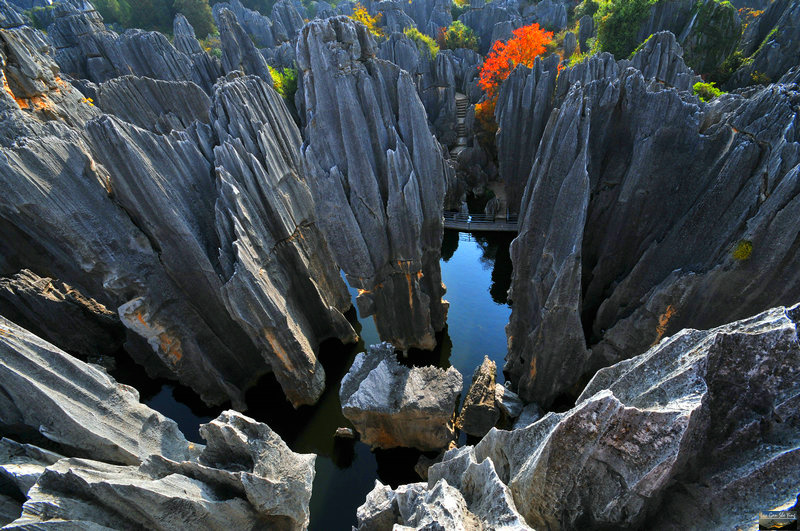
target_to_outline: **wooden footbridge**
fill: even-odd
[[[444,228],[466,232],[477,232],[481,231],[492,232],[518,232],[518,220],[516,215],[497,216],[484,214],[473,214],[448,211],[444,211]]]

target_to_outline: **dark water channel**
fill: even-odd
[[[326,371],[328,387],[317,404],[294,410],[285,399],[274,377],[268,376],[247,394],[248,415],[266,423],[280,435],[295,452],[318,454],[311,503],[311,530],[349,530],[355,522],[356,508],[361,505],[377,479],[391,485],[420,481],[413,468],[421,453],[415,450],[401,449],[373,452],[362,442],[334,439],[336,427],[352,425],[342,416],[338,394],[339,383],[357,354],[365,350],[365,346],[379,341],[372,318],[360,319],[352,309],[348,315],[362,339],[356,345],[344,345],[333,339],[321,345],[320,359]],[[487,354],[501,369],[506,351],[505,327],[511,310],[506,303],[506,293],[511,279],[511,264],[509,254],[510,234],[467,234],[447,230],[442,249],[442,276],[447,289],[446,299],[450,304],[447,327],[438,335],[438,346],[434,352],[411,352],[407,363],[455,366],[464,377],[464,397],[474,369]],[[193,392],[169,382],[148,379],[142,369],[123,360],[112,374],[119,380],[138,388],[144,403],[175,420],[188,439],[202,443],[197,426],[214,418],[224,408],[206,408]]]

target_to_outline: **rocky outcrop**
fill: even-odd
[[[393,348],[388,342],[369,347],[367,353],[358,354],[349,371],[342,380],[339,396],[344,416],[353,423],[363,442],[375,448],[413,447],[425,451],[440,450],[448,447],[455,437],[454,424],[455,412],[462,387],[462,379],[460,373],[452,367],[446,370],[430,367],[405,367],[398,362]]]
[[[165,529],[184,528],[200,521],[210,529],[269,527],[304,529],[308,525],[315,456],[295,454],[269,427],[233,411],[223,412],[216,420],[200,427],[200,434],[207,442],[207,446],[188,443],[174,422],[138,402],[138,392],[127,386],[118,384],[103,371],[74,358],[0,316],[0,433],[31,444],[0,438],[0,486],[5,496],[28,498],[21,507],[4,500],[13,516],[10,530],[56,525],[78,528],[134,528]]]
[[[479,40],[479,53],[484,56],[489,52],[494,41],[499,40],[507,41],[512,35],[512,31],[524,25],[517,5],[513,3],[492,2],[478,8],[471,9],[457,19],[474,31]]]
[[[402,349],[413,347],[431,349],[435,344],[434,332],[443,328],[447,310],[439,265],[440,248],[443,229],[441,213],[448,174],[439,143],[429,132],[425,112],[410,75],[395,65],[375,58],[376,45],[366,28],[344,17],[312,21],[304,28],[297,47],[298,67],[301,72],[302,113],[305,124],[304,162],[320,225],[337,262],[346,274],[350,285],[359,289],[358,304],[362,317],[374,315],[380,336]]]
[[[2,93],[9,134],[3,153],[0,180],[11,192],[0,198],[0,272],[7,277],[25,268],[66,285],[119,315],[127,330],[126,350],[152,374],[175,378],[196,390],[207,403],[232,402],[241,407],[245,390],[272,369],[295,405],[314,402],[324,388],[324,374],[315,354],[319,342],[331,336],[350,342],[356,335],[342,314],[351,304],[315,219],[313,204],[301,167],[299,133],[282,100],[265,83],[247,78],[221,84],[209,113],[207,98],[192,83],[134,78],[115,79],[100,87],[98,102],[153,130],[180,129],[165,137],[107,115],[82,129],[84,123],[100,112],[68,84],[59,85],[57,66],[50,58],[13,43],[19,59],[5,63],[9,89]],[[37,87],[50,78],[60,87],[44,94],[53,110],[39,113],[25,107],[23,87]],[[34,65],[17,71],[15,64]]]
[[[139,403],[138,393],[132,388],[119,384],[99,368],[83,363],[0,316],[0,397],[0,429],[4,435],[52,445],[62,454],[96,459],[119,464],[137,464],[150,455],[157,454],[178,461],[190,459],[193,454],[189,445],[173,421]]]
[[[457,428],[472,436],[481,437],[497,424],[500,417],[500,411],[496,403],[496,389],[496,365],[486,355],[481,365],[477,367],[473,375],[471,384],[466,396],[456,423]]]
[[[320,342],[332,336],[348,343],[358,338],[343,313],[352,306],[349,295],[317,222],[312,197],[300,158],[300,134],[280,96],[260,80],[248,76],[223,84],[216,90],[211,114],[212,124],[220,143],[214,150],[217,177],[216,231],[220,239],[219,255],[223,281],[222,298],[229,312],[267,356],[270,363],[287,396],[294,404],[315,402],[324,388],[324,372],[315,354]]]
[[[543,60],[537,59],[531,69],[523,65],[516,68],[503,83],[498,94],[495,110],[495,118],[498,125],[496,140],[498,164],[498,170],[504,185],[507,207],[510,212],[518,213],[533,162],[533,158],[525,155],[536,152],[554,105],[553,96],[557,81],[559,58],[554,54]]]
[[[798,93],[789,87],[772,86],[745,96],[727,96],[705,105],[689,94],[647,83],[640,72],[600,55],[561,73],[556,94],[558,111],[551,116],[537,153],[523,200],[520,234],[511,247],[514,270],[511,291],[513,310],[507,331],[510,349],[504,370],[524,399],[546,405],[580,381],[581,375],[639,353],[668,333],[687,326],[712,327],[800,296],[794,237],[780,228],[798,207],[795,182],[798,138],[792,126]]]
[[[177,43],[184,51],[177,50],[161,33],[138,30],[129,30],[120,35],[106,29],[100,15],[87,3],[80,8],[68,3],[59,3],[55,9],[55,20],[48,28],[48,35],[55,48],[55,57],[62,71],[73,77],[85,79],[97,83],[124,75],[134,75],[170,81],[191,81],[208,91],[221,73],[220,66],[203,51],[197,52],[192,40],[195,36],[187,28],[188,24],[178,19],[176,28],[181,36]]]
[[[504,183],[508,207],[511,212],[519,212],[521,202],[535,158],[540,142],[553,109],[559,106],[570,87],[578,83],[585,84],[597,78],[619,76],[618,72],[630,65],[640,70],[646,79],[656,81],[681,90],[691,90],[694,83],[701,80],[683,61],[683,53],[674,36],[668,32],[660,32],[649,38],[630,61],[625,60],[615,64],[611,56],[604,54],[562,72],[558,72],[559,59],[555,54],[543,59],[537,59],[532,69],[523,65],[516,68],[501,86],[498,94],[495,115],[498,126],[496,141],[500,180]]]
[[[120,340],[123,335],[121,323],[116,313],[70,286],[50,278],[43,278],[28,270],[23,270],[10,277],[0,278],[0,314],[34,332],[39,336],[59,345],[65,350],[85,356],[94,356],[101,353],[111,353],[121,347]]]
[[[219,144],[212,150],[218,182],[213,181],[212,167],[203,151],[203,141],[197,142],[186,133],[160,137],[108,117],[90,124],[88,131],[98,158],[112,175],[109,185],[117,201],[159,250],[163,267],[194,307],[201,308],[209,328],[219,335],[237,338],[243,353],[254,348],[272,368],[292,404],[314,403],[324,389],[324,372],[314,353],[320,340],[331,337],[354,341],[355,334],[342,313],[350,303],[314,221],[313,204],[299,165],[299,133],[280,98],[261,79],[245,78],[220,85],[215,92],[211,118]],[[159,330],[138,327],[135,316],[142,303],[132,301],[121,312],[126,325],[148,338]],[[232,359],[241,359],[241,370],[253,372],[238,352],[225,359],[203,362],[231,366]]]
[[[691,91],[694,84],[703,80],[683,61],[683,51],[677,43],[675,36],[670,32],[666,31],[654,34],[643,44],[632,59],[630,65],[642,72],[643,76],[647,79],[651,79],[682,91]]]
[[[156,133],[166,134],[173,130],[186,129],[196,120],[207,124],[210,101],[207,94],[195,83],[187,81],[170,81],[156,80],[144,77],[123,76],[101,83],[97,90],[95,104],[106,113],[115,115],[123,120]]]
[[[401,485],[395,490],[376,481],[376,486],[367,496],[366,503],[357,509],[358,531],[381,531],[401,528],[428,529],[445,529],[487,531],[497,529],[531,530],[514,507],[508,489],[499,480],[491,464],[486,462],[480,466],[474,466],[470,471],[469,477],[474,488],[462,492],[448,484],[446,480],[441,479],[430,490],[425,483]],[[480,499],[480,503],[468,503],[467,498]]]
[[[234,14],[237,21],[247,34],[251,36],[255,45],[260,48],[272,48],[276,43],[273,33],[273,23],[269,18],[256,11],[247,8],[238,0],[233,0],[230,2],[222,2],[214,4],[213,11],[215,22],[219,27],[220,23],[220,14],[223,9],[228,9]]]
[[[776,81],[793,67],[797,65],[797,58],[800,51],[800,1],[793,0],[785,2],[772,2],[756,20],[749,24],[742,38],[741,52],[747,58],[726,84],[727,90],[755,83],[772,82]]]
[[[225,72],[239,70],[262,79],[271,86],[272,78],[266,60],[245,31],[238,23],[235,16],[230,10],[222,9],[218,13],[217,22],[219,27],[222,52],[222,66]]]
[[[753,524],[761,507],[790,506],[797,494],[796,472],[800,463],[797,398],[800,384],[797,320],[799,307],[773,309],[757,316],[708,331],[686,330],[664,340],[643,355],[600,371],[587,386],[574,408],[564,413],[551,413],[529,426],[511,431],[492,430],[479,444],[447,451],[442,462],[429,468],[428,483],[403,486],[394,491],[378,484],[358,512],[359,523],[373,529],[388,529],[383,522],[416,525],[412,508],[432,501],[462,508],[453,514],[471,513],[481,521],[470,528],[493,528],[497,523],[488,517],[522,515],[526,524],[536,529],[637,528],[645,521],[658,528],[747,528]],[[487,515],[482,509],[490,504],[503,505]]]
[[[58,121],[72,126],[81,126],[89,119],[99,113],[84,97],[59,75],[59,71],[50,54],[50,45],[42,33],[28,26],[18,26],[0,31],[0,74],[3,90],[0,90],[0,110],[4,126],[0,139],[0,144],[7,145],[19,137],[31,134],[42,134],[51,127],[41,124]]]

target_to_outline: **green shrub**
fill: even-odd
[[[415,27],[404,28],[404,33],[408,38],[414,42],[421,54],[427,55],[432,58],[435,58],[439,51],[439,47],[434,39],[422,33]]]
[[[611,52],[617,59],[628,58],[638,44],[638,33],[642,23],[648,15],[651,7],[658,0],[602,0],[594,17],[597,28],[597,44],[600,51]]]
[[[473,30],[461,22],[456,20],[447,28],[441,28],[436,38],[440,48],[447,49],[467,48],[476,51],[479,49],[479,41]]]
[[[771,79],[767,75],[763,73],[758,71],[751,72],[751,80],[753,84],[764,85],[771,83]]]
[[[579,19],[586,15],[590,16],[594,16],[600,7],[599,3],[595,0],[583,0],[574,10],[574,18]]]
[[[183,14],[194,29],[197,37],[204,37],[216,31],[210,6],[207,0],[174,0],[173,7],[173,12]]]
[[[294,96],[297,89],[297,70],[292,68],[283,68],[279,70],[269,65],[269,70],[272,77],[274,87],[277,92],[286,99],[290,101],[294,101]]]
[[[221,45],[220,36],[218,31],[208,35],[204,38],[199,41],[202,48],[211,55],[218,58],[222,57]]]
[[[736,245],[732,253],[733,258],[738,261],[743,261],[749,259],[752,253],[753,249],[753,245],[751,241],[747,240],[740,240]]]
[[[706,102],[710,101],[715,98],[725,93],[721,90],[717,88],[713,82],[709,83],[702,82],[698,82],[693,85],[693,90],[694,94],[698,95],[701,101]]]

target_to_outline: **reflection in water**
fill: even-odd
[[[357,344],[343,345],[337,340],[328,340],[320,346],[319,358],[326,372],[327,386],[317,405],[294,409],[287,401],[273,375],[267,375],[246,396],[248,407],[246,414],[270,425],[295,452],[318,454],[310,509],[312,530],[349,530],[355,522],[356,508],[361,505],[377,479],[392,486],[420,481],[413,468],[422,452],[409,449],[396,449],[371,452],[363,442],[332,437],[337,427],[353,427],[342,415],[338,394],[339,383],[357,354],[365,350],[365,346],[379,341],[373,319],[358,319],[355,309],[346,315],[362,338]],[[450,302],[448,324],[436,337],[438,346],[432,352],[411,350],[401,362],[408,365],[435,365],[445,368],[451,365],[461,372],[464,380],[463,400],[473,372],[487,354],[501,369],[507,346],[504,329],[510,314],[505,295],[512,275],[508,248],[511,237],[505,234],[490,233],[473,235],[445,230],[442,248],[442,278],[447,287],[446,299]],[[225,408],[208,408],[189,390],[170,382],[149,379],[142,368],[121,359],[114,375],[119,381],[137,387],[145,403],[175,420],[189,440],[200,442],[197,426],[217,416]],[[458,442],[462,444],[467,440],[463,434]],[[497,381],[504,381],[500,370]],[[350,290],[354,301],[356,290]]]

